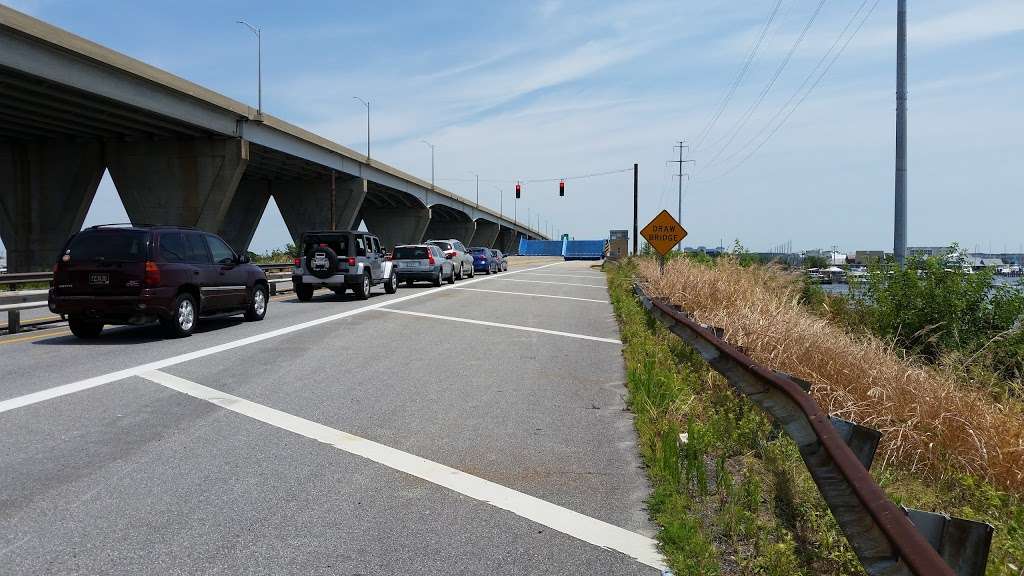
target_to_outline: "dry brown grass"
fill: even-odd
[[[909,359],[878,338],[851,335],[842,328],[809,312],[799,304],[800,279],[775,267],[741,267],[734,261],[723,257],[713,268],[679,258],[667,264],[664,276],[659,276],[657,263],[649,259],[639,263],[639,270],[653,293],[685,308],[700,322],[724,328],[727,341],[742,346],[755,361],[813,382],[812,394],[827,412],[877,429],[883,433],[875,465],[909,469],[935,478],[951,474],[968,473],[985,479],[996,486],[1018,494],[1024,492],[1024,411],[1019,404],[1000,405],[985,393],[957,381],[954,377]]]

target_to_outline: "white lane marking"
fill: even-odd
[[[529,280],[507,279],[507,281],[512,282],[535,283],[544,284],[548,284],[564,286],[575,286],[597,288],[606,288],[606,285],[598,285],[574,283],[562,282],[558,282],[534,280]]]
[[[595,280],[600,280],[604,278],[604,275],[591,275],[569,274],[560,274],[542,273],[538,273],[530,272],[525,275],[532,276],[557,277],[577,278]]]
[[[398,303],[456,287],[453,284],[443,287],[430,289],[402,297],[382,301],[355,309],[297,324],[214,346],[90,378],[85,379],[0,401],[0,413],[81,391],[133,376],[145,371],[156,370],[281,336],[372,310],[393,303]],[[463,285],[495,279],[496,276],[461,281]],[[547,265],[506,273],[512,274],[554,265]]]
[[[621,341],[617,339],[605,338],[574,333],[550,330],[538,328],[470,319],[411,311],[386,308],[378,308],[377,310],[381,312],[386,312],[459,322],[511,329],[541,333],[566,337],[611,343],[621,345]]]
[[[618,551],[644,564],[665,571],[665,563],[657,548],[657,542],[650,538],[436,462],[278,410],[163,372],[153,370],[140,373],[139,376],[166,387],[211,403],[228,410],[317,441],[416,477],[510,512],[527,519],[594,545]]]
[[[511,292],[507,291],[470,288],[456,287],[456,289],[461,290],[480,292],[525,296],[549,298],[562,299],[600,303],[608,303],[608,300],[592,299],[586,298],[552,295],[531,293]]]

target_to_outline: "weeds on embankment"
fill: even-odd
[[[609,289],[621,329],[630,395],[641,447],[654,489],[649,504],[652,515],[662,527],[660,539],[669,562],[677,574],[862,574],[862,570],[813,483],[793,443],[779,433],[756,407],[735,393],[696,353],[649,316],[632,294],[631,285],[636,275],[657,275],[657,262],[632,260],[609,269]],[[826,410],[868,425],[888,424],[887,435],[896,435],[880,452],[873,470],[877,480],[893,499],[908,506],[988,521],[997,527],[988,568],[989,575],[1021,576],[1024,565],[1024,505],[1019,492],[1003,491],[961,468],[954,457],[944,467],[941,457],[945,444],[923,452],[939,461],[929,460],[899,444],[920,425],[899,420],[908,408],[895,405],[888,415],[884,412],[886,397],[860,396],[821,378],[822,370],[807,372],[781,367],[819,384],[816,395]],[[666,270],[666,277],[651,282],[652,292],[672,295],[690,311],[698,301],[706,304],[701,321],[727,328],[726,338],[754,353],[754,343],[777,340],[777,349],[759,350],[754,358],[771,365],[798,352],[811,355],[830,348],[795,342],[797,334],[821,337],[829,332],[803,326],[801,330],[781,330],[774,319],[788,310],[777,301],[794,287],[759,267],[746,269],[722,260],[714,266],[674,260]],[[719,307],[745,319],[760,319],[751,326],[730,327]],[[866,362],[865,356],[830,356],[824,365],[845,361]],[[680,265],[700,267],[687,276],[670,281]],[[676,446],[677,433],[686,431],[689,440],[681,453]],[[910,365],[894,374],[905,378],[923,369]],[[746,291],[734,285],[715,286],[724,279],[746,284]],[[885,395],[887,383],[870,383]],[[721,265],[723,276],[705,276]],[[902,402],[925,402],[925,398],[903,398]],[[784,313],[780,325],[789,326]],[[884,346],[878,352],[893,355]],[[975,416],[967,415],[968,426]]]
[[[653,294],[680,305],[701,322],[723,328],[727,341],[743,347],[753,359],[774,369],[788,372],[814,383],[812,394],[829,413],[882,431],[878,457],[882,470],[894,462],[936,480],[952,473],[978,476],[995,486],[1017,494],[1024,493],[1024,407],[1015,401],[998,403],[982,391],[963,386],[947,375],[906,358],[883,340],[867,335],[855,335],[805,309],[799,302],[801,285],[796,276],[770,266],[743,267],[730,258],[722,258],[712,267],[680,259],[672,260],[660,276],[655,261],[640,261],[638,271],[647,281]]]

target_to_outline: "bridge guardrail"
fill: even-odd
[[[874,575],[957,576],[979,576],[984,574],[993,528],[987,524],[897,507],[867,472],[880,434],[876,431],[828,417],[808,393],[809,384],[795,377],[761,366],[739,349],[721,338],[721,329],[700,324],[683,311],[666,302],[650,298],[638,282],[633,289],[645,308],[674,334],[695,348],[714,370],[723,375],[730,384],[769,414],[794,441],[815,483],[867,573]]]
[[[52,281],[52,272],[29,272],[27,273],[14,273],[0,275],[0,286],[7,286],[10,290],[0,291],[0,312],[7,312],[8,320],[6,327],[7,334],[18,333],[24,325],[21,321],[20,315],[22,310],[26,310],[46,307],[48,299],[48,289],[28,290],[17,291],[19,285]],[[289,263],[257,265],[267,273],[271,295],[275,295],[281,291],[285,291],[290,288],[278,288],[279,284],[291,285],[291,269],[293,265]],[[55,318],[42,321],[36,321],[31,324],[36,325],[62,321],[62,318]]]

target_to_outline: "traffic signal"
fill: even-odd
[[[560,196],[564,197],[565,193],[565,184],[564,180],[560,180],[559,185],[559,196]]]
[[[518,200],[521,196],[521,187],[519,183],[517,182],[515,186],[515,196]]]

